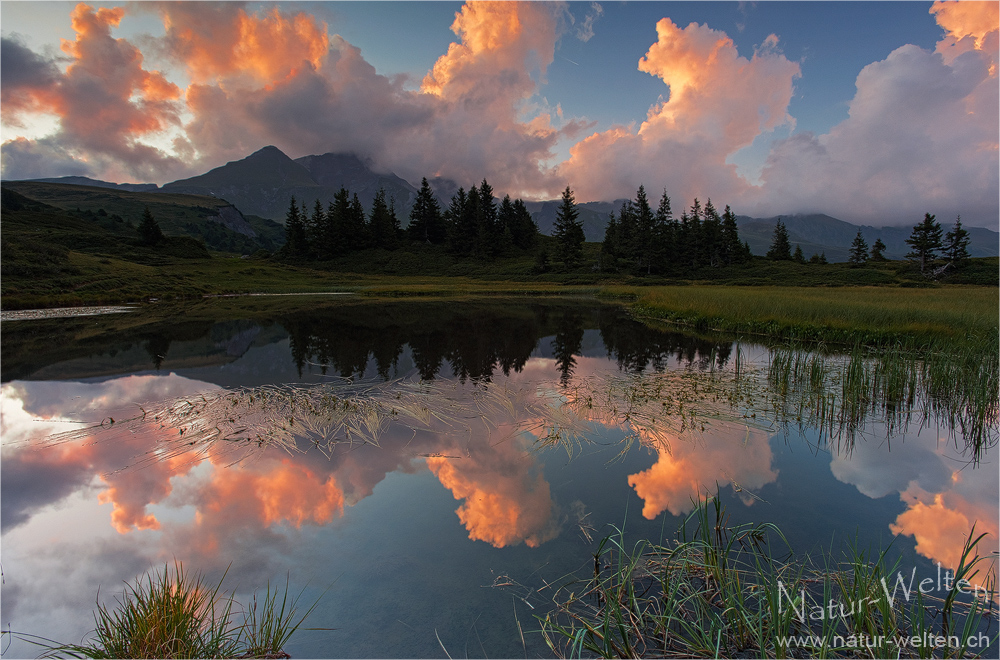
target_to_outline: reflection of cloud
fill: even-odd
[[[874,499],[897,493],[908,508],[889,526],[893,533],[912,536],[916,541],[917,552],[948,567],[956,568],[964,542],[975,523],[977,533],[991,534],[980,547],[980,555],[997,549],[1000,511],[997,494],[1000,489],[1000,478],[993,466],[972,466],[946,442],[938,442],[933,432],[926,432],[904,442],[893,443],[891,450],[884,444],[858,441],[847,455],[834,455],[830,470],[839,481],[856,486],[860,492]]]
[[[498,548],[522,542],[533,548],[555,537],[559,531],[555,524],[550,488],[534,461],[512,438],[498,444],[477,443],[477,450],[462,458],[429,457],[427,461],[428,467],[462,504],[457,511],[459,518],[468,530],[471,539],[485,541]]]
[[[628,482],[644,501],[643,516],[651,520],[666,509],[676,516],[692,511],[697,502],[715,491],[716,485],[734,482],[744,489],[756,489],[776,480],[778,474],[771,468],[772,456],[767,434],[761,431],[742,429],[725,430],[715,428],[698,443],[679,439],[670,443],[668,450],[663,443],[655,441],[648,444],[659,454],[656,463],[649,469],[629,477]]]

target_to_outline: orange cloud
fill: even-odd
[[[457,511],[460,520],[469,532],[470,539],[484,541],[499,548],[522,542],[534,548],[559,534],[553,519],[553,507],[549,485],[540,472],[536,473],[533,459],[522,454],[511,439],[463,459],[452,459],[441,457],[429,457],[426,464],[444,486],[452,492],[456,499],[464,501]]]
[[[265,14],[248,13],[243,6],[220,3],[207,6],[201,3],[170,3],[158,5],[167,32],[166,39],[171,53],[185,64],[193,81],[199,83],[237,76],[247,76],[258,84],[270,84],[294,75],[304,64],[319,69],[331,47],[326,24],[303,12],[293,14],[284,12],[277,5]]]
[[[731,199],[750,187],[725,160],[733,153],[751,144],[758,135],[792,121],[786,110],[793,94],[793,81],[801,74],[799,65],[786,59],[777,49],[777,37],[771,34],[749,59],[740,56],[732,40],[723,32],[693,22],[682,30],[667,17],[657,23],[658,39],[639,62],[638,69],[661,78],[669,88],[669,99],[651,106],[646,119],[637,130],[619,126],[591,136],[570,148],[571,158],[557,168],[563,179],[574,182],[579,199],[608,199],[631,195],[640,182],[653,186],[665,185],[674,199],[690,199],[696,196]]]
[[[978,545],[978,554],[982,556],[997,552],[1000,539],[1000,505],[997,501],[997,472],[986,468],[970,468],[964,471],[954,471],[949,482],[941,492],[928,492],[915,481],[899,495],[908,508],[890,526],[892,533],[912,536],[916,541],[916,551],[948,568],[955,569],[960,561],[963,543],[968,538],[974,523],[977,536],[984,532],[989,535]]]
[[[652,520],[666,509],[676,516],[690,512],[698,501],[714,493],[717,484],[736,483],[743,489],[756,489],[776,480],[778,474],[771,468],[772,454],[766,433],[754,430],[747,435],[744,429],[727,430],[715,429],[698,442],[676,438],[668,448],[658,440],[645,443],[659,454],[656,463],[647,470],[628,477],[628,483],[644,501],[643,516]]]
[[[449,98],[453,98],[475,92],[486,92],[493,86],[492,96],[525,98],[534,91],[535,85],[529,75],[529,68],[532,64],[543,72],[554,59],[555,35],[554,16],[549,8],[537,3],[500,2],[487,0],[482,2],[467,2],[458,13],[451,28],[460,38],[462,42],[450,44],[447,53],[439,58],[430,72],[424,77],[422,91]]]
[[[939,0],[935,2],[930,9],[930,13],[934,14],[938,24],[947,31],[945,38],[938,42],[936,50],[943,55],[947,63],[951,63],[959,54],[971,50],[983,50],[990,55],[994,63],[991,73],[996,74],[995,66],[998,47],[998,32],[1000,32],[1000,6],[995,2],[963,2],[953,1],[943,2]]]

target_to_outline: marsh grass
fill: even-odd
[[[110,608],[99,601],[95,613],[95,627],[88,642],[80,644],[62,644],[41,637],[19,633],[7,633],[41,647],[45,657],[98,658],[288,658],[283,647],[315,607],[318,601],[301,613],[297,595],[289,598],[287,582],[278,602],[279,590],[268,585],[261,599],[256,592],[246,609],[237,602],[233,593],[223,593],[222,586],[225,576],[216,584],[207,583],[202,576],[187,573],[180,562],[175,562],[172,570],[167,566],[127,584],[124,593],[116,599],[116,607]]]
[[[931,633],[964,640],[938,650],[948,657],[968,657],[988,650],[971,648],[967,643],[994,620],[995,566],[989,567],[987,586],[964,599],[956,586],[961,575],[969,577],[990,560],[975,553],[982,536],[966,540],[964,558],[955,575],[956,582],[943,598],[918,593],[905,600],[887,589],[899,571],[899,563],[887,564],[887,549],[873,554],[853,545],[839,562],[826,555],[820,568],[807,558],[791,559],[787,542],[779,529],[770,523],[730,525],[717,497],[701,502],[680,528],[675,539],[662,544],[642,541],[629,545],[622,530],[617,529],[598,544],[592,566],[551,586],[552,610],[536,615],[544,641],[557,657],[930,657],[936,649],[911,643],[913,636]],[[839,604],[835,615],[818,617],[831,603]],[[995,631],[991,643],[998,643]]]

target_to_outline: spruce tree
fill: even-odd
[[[150,246],[156,245],[165,238],[157,222],[153,216],[147,205],[144,209],[142,218],[138,230],[142,244]]]
[[[720,267],[723,263],[722,224],[722,220],[709,198],[706,203],[703,214],[704,220],[702,224],[702,263],[714,267]]]
[[[942,230],[939,223],[935,222],[935,216],[926,212],[924,220],[913,228],[911,235],[905,242],[912,247],[912,251],[906,255],[909,260],[919,264],[920,272],[924,275],[937,257],[936,251],[942,247]]]
[[[795,251],[793,255],[793,260],[798,263],[804,264],[805,262],[804,254],[799,244],[797,244]]]
[[[637,191],[634,205],[636,221],[636,249],[638,260],[637,265],[640,271],[644,271],[649,274],[652,268],[652,262],[655,251],[654,235],[655,231],[655,218],[643,186],[641,184]]]
[[[308,252],[308,245],[305,224],[305,219],[299,208],[293,195],[290,201],[289,209],[286,215],[285,223],[286,241],[283,251],[287,256],[299,258],[306,256]]]
[[[424,176],[410,215],[410,221],[407,229],[407,233],[410,239],[419,243],[442,244],[446,237],[446,229],[440,207],[426,178]]]
[[[970,241],[968,231],[962,228],[960,216],[958,216],[954,227],[945,235],[945,239],[942,247],[943,257],[949,261],[954,268],[960,268],[970,257],[967,247]]]
[[[737,222],[735,215],[727,204],[722,217],[722,235],[723,253],[726,264],[740,263],[745,261],[741,242],[739,238]]]
[[[785,226],[779,218],[776,223],[771,246],[766,255],[769,259],[776,260],[790,260],[792,259],[789,237]]]
[[[386,202],[384,189],[380,188],[374,197],[369,223],[369,229],[373,246],[390,250],[396,249],[397,244],[397,222],[394,217],[394,212]]]
[[[870,258],[871,261],[885,261],[887,260],[884,254],[887,246],[883,243],[881,239],[878,237],[871,247]]]
[[[849,254],[849,262],[856,267],[865,265],[868,259],[868,247],[867,243],[863,237],[862,233],[859,229],[852,243]]]
[[[557,214],[553,235],[557,241],[558,259],[566,269],[573,269],[580,265],[582,258],[582,249],[585,238],[582,226],[578,219],[578,213],[572,191],[568,185],[562,195],[562,201]]]
[[[522,250],[528,250],[533,249],[537,242],[539,233],[538,227],[524,203],[521,199],[516,199],[513,203],[513,219],[511,227],[512,238],[515,246]]]

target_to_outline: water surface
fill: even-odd
[[[905,569],[932,576],[938,562],[952,567],[973,522],[997,548],[998,479],[993,448],[975,466],[946,429],[920,424],[889,437],[878,423],[867,425],[853,443],[838,443],[807,427],[801,433],[721,414],[705,389],[703,419],[694,426],[666,413],[658,422],[621,423],[628,412],[581,414],[559,442],[548,437],[562,403],[582,392],[604,395],[625,383],[658,381],[685,388],[683,375],[733,372],[737,350],[729,339],[684,336],[631,321],[622,308],[589,300],[368,301],[349,299],[243,299],[147,309],[129,315],[5,322],[2,361],[2,522],[4,627],[75,642],[91,627],[95,597],[110,603],[123,582],[174,559],[216,578],[228,569],[227,583],[242,593],[286,579],[308,601],[323,596],[308,624],[335,630],[299,632],[286,649],[295,657],[442,657],[505,657],[549,654],[536,634],[521,636],[550,605],[548,584],[592,562],[597,543],[615,525],[632,538],[668,539],[699,499],[718,492],[733,521],[776,522],[797,555],[827,550],[840,557],[847,544],[891,548]],[[438,416],[421,423],[388,420],[373,438],[346,428],[302,427],[309,415],[292,413],[300,426],[268,418],[291,444],[261,448],[233,440],[260,430],[266,405],[249,411],[249,397],[268,392],[344,395],[363,391],[383,402],[424,401]],[[165,400],[177,409],[240,398],[240,416],[216,420],[231,440],[203,444],[194,418],[135,419]],[[743,364],[767,364],[767,350],[745,344],[738,349]],[[93,427],[64,442],[49,442],[51,434]],[[15,642],[5,656],[35,655],[32,648]]]

